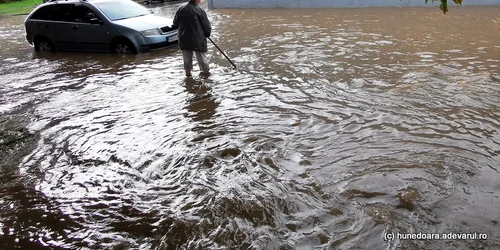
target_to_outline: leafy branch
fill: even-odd
[[[440,8],[443,12],[445,15],[447,11],[448,13],[448,7],[447,0],[432,0],[432,2],[436,1],[440,1],[441,2],[440,7]],[[461,6],[462,0],[454,0],[452,1],[456,3],[456,4],[460,4]],[[430,0],[425,0],[426,5],[427,3]]]

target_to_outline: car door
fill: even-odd
[[[86,50],[103,51],[109,51],[109,45],[114,33],[111,29],[111,25],[108,23],[102,21],[105,19],[98,15],[90,8],[82,4],[75,4],[72,12],[75,18],[76,23],[75,24],[77,30],[75,39],[80,47]]]
[[[55,44],[56,48],[70,50],[76,49],[78,48],[76,40],[77,34],[77,27],[75,26],[74,17],[72,11],[74,4],[66,3],[60,3],[53,5],[52,10],[49,16],[50,23],[48,23],[46,28],[51,30],[52,37],[50,38],[53,42]]]

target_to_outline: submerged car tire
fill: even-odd
[[[43,37],[38,37],[40,38],[35,39],[34,44],[35,51],[40,52],[55,52],[55,47],[51,41],[47,38]]]
[[[123,39],[119,39],[112,43],[111,50],[112,53],[125,54],[135,54],[136,52],[136,50],[134,46],[129,40]]]

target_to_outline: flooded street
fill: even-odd
[[[0,249],[378,249],[500,249],[500,133],[500,7],[453,7],[445,16],[437,8],[423,8],[206,10],[214,28],[212,38],[238,67],[235,71],[229,62],[209,43],[212,75],[209,79],[185,79],[180,50],[173,48],[134,56],[65,52],[38,54],[26,43],[22,15],[0,19],[0,121],[2,138],[0,144],[1,169],[0,182]],[[399,239],[383,240],[392,233],[448,234],[453,233],[481,234],[482,239],[463,240]],[[179,4],[158,4],[151,7],[158,14],[173,15]]]

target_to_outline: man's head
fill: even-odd
[[[200,0],[190,0],[189,2],[197,5],[202,1]]]

